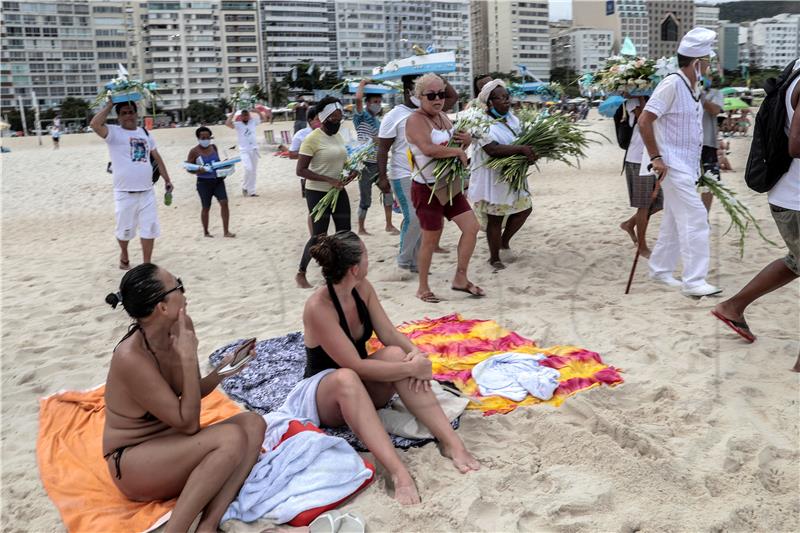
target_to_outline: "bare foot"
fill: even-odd
[[[470,471],[476,471],[480,469],[481,465],[464,446],[463,443],[458,446],[452,447],[448,447],[442,446],[441,451],[442,455],[452,460],[453,463],[461,473],[466,473]]]
[[[367,236],[371,236],[371,235],[367,230],[362,228],[358,230],[358,235]]]
[[[385,231],[393,235],[398,235],[401,233],[400,232],[397,228],[392,225],[385,228]]]
[[[214,237],[213,234],[211,234],[207,232],[205,234],[204,232],[204,237],[208,238],[212,238]]]
[[[621,223],[619,227],[624,231],[626,231],[629,235],[634,244],[639,244],[634,230],[634,226],[631,222],[628,221]]]
[[[420,503],[420,498],[413,480],[409,478],[407,481],[399,481],[394,475],[392,478],[394,484],[395,490],[394,498],[402,505],[415,505]]]
[[[639,248],[639,255],[642,257],[649,259],[651,255],[651,250],[647,247],[643,247],[645,248]]]
[[[445,248],[440,247],[442,246],[438,246],[434,249],[434,253],[445,254],[449,254],[450,252],[450,250]]]
[[[122,270],[129,270],[130,268],[130,263],[128,259],[124,259],[120,258],[119,263],[119,268]]]
[[[227,232],[224,235],[225,238],[235,238],[236,236],[236,234],[235,233]]]
[[[295,277],[295,280],[299,288],[303,288],[305,289],[312,288],[312,285],[308,282],[306,278],[306,274],[302,272],[298,272]]]

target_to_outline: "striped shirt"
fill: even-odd
[[[643,110],[656,114],[657,119],[654,123],[654,130],[659,153],[667,167],[699,176],[701,155],[703,140],[703,110],[699,94],[691,89],[691,83],[681,71],[676,74],[667,76],[659,83]],[[642,161],[649,160],[650,156],[646,154],[647,158]]]
[[[378,135],[380,127],[380,122],[378,118],[374,116],[365,109],[363,112],[355,114],[353,118],[354,125],[356,129],[357,137],[359,143],[363,143],[372,142]],[[376,158],[367,159],[367,162],[376,163]]]

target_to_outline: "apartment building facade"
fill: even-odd
[[[740,64],[739,43],[739,24],[730,22],[722,19],[719,24],[719,36],[718,34],[719,44],[718,48],[719,62],[724,70],[733,70],[738,69]]]
[[[615,53],[619,51],[625,38],[630,38],[636,49],[638,55],[647,57],[649,53],[650,27],[648,15],[648,2],[644,0],[616,0],[613,13],[607,14],[606,3],[593,0],[573,0],[572,5],[574,26],[609,30],[613,32],[613,40],[612,49]]]
[[[750,23],[750,37],[749,42],[750,46],[751,62],[757,66],[763,68],[777,67],[782,69],[791,61],[797,59],[800,54],[800,15],[792,14],[780,14],[773,17],[758,19]]]
[[[552,41],[553,53],[553,67],[569,68],[579,74],[595,72],[603,66],[606,60],[612,53],[612,48],[614,41],[614,31],[607,29],[602,29],[578,27],[573,27],[558,34]]]
[[[649,26],[649,54],[651,58],[670,57],[675,55],[681,39],[687,32],[693,28],[695,21],[695,3],[690,0],[652,0],[647,3]]]
[[[487,0],[486,22],[486,38],[474,37],[488,47],[488,72],[507,72],[516,71],[520,65],[526,66],[527,72],[544,81],[549,80],[551,64],[551,50],[549,20],[549,6],[547,2],[520,2],[500,0]]]

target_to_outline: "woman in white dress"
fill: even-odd
[[[525,156],[531,164],[535,162],[537,157],[530,147],[512,144],[520,132],[520,121],[510,110],[510,97],[503,80],[493,80],[483,86],[478,99],[486,108],[487,114],[495,121],[489,129],[488,134],[481,139],[472,159],[471,178],[468,195],[481,226],[485,228],[490,252],[489,262],[495,270],[505,269],[499,254],[501,249],[510,249],[510,239],[521,229],[532,210],[530,194],[527,189],[517,192],[511,190],[507,184],[499,180],[498,171],[484,166],[489,157],[502,157],[519,154]]]

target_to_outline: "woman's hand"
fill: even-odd
[[[178,311],[178,319],[172,327],[170,331],[170,341],[172,349],[179,354],[182,361],[189,361],[195,365],[197,361],[197,354],[198,340],[193,330],[189,326],[189,320],[184,307]]]
[[[458,157],[464,167],[469,167],[469,160],[466,154],[463,149],[459,148],[455,148],[456,154],[455,152],[454,157]]]
[[[427,381],[432,379],[432,363],[426,356],[424,353],[415,351],[409,361],[412,366],[412,373],[411,377],[415,379]]]
[[[537,154],[533,151],[531,147],[526,145],[523,145],[518,148],[520,148],[519,153],[527,158],[529,164],[532,164],[536,162],[538,158]]]
[[[331,186],[333,188],[338,189],[340,190],[344,188],[345,184],[342,180],[334,178],[328,178],[328,182]]]
[[[472,138],[470,133],[462,131],[456,131],[453,136],[456,141],[461,145],[462,149],[466,149],[470,145]]]

